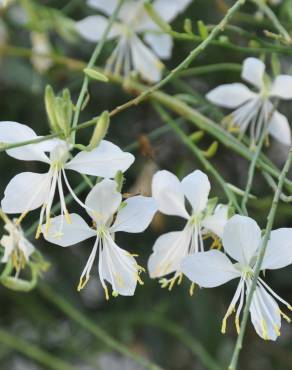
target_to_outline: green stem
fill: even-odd
[[[187,69],[183,71],[179,74],[180,77],[184,77],[196,75],[200,75],[207,74],[215,72],[216,73],[222,71],[228,71],[241,72],[242,68],[242,64],[232,63],[220,63],[216,64],[213,64],[202,66],[195,67]]]
[[[275,28],[280,34],[288,44],[291,44],[291,38],[289,34],[286,30],[282,25],[275,14],[272,10],[264,1],[260,0],[249,0],[252,2],[264,13],[274,26]]]
[[[233,193],[227,185],[226,181],[224,179],[210,162],[207,160],[202,152],[191,140],[177,125],[174,121],[160,105],[154,103],[153,105],[160,116],[172,129],[180,138],[182,141],[191,151],[202,164],[206,170],[212,174],[222,188],[226,196],[229,201],[235,208],[241,214],[241,210],[236,198]]]
[[[194,59],[206,49],[213,39],[223,30],[225,26],[242,5],[244,4],[246,0],[237,0],[231,8],[229,9],[224,17],[218,24],[210,33],[207,38],[200,43],[186,58],[163,79],[155,85],[149,88],[144,91],[134,99],[130,101],[122,106],[116,108],[115,113],[117,113],[121,110],[127,109],[129,106],[137,105],[148,97],[155,92],[159,90],[172,80],[177,76],[192,63]]]
[[[246,329],[249,313],[250,308],[253,296],[255,290],[257,285],[257,281],[260,273],[261,267],[263,261],[273,225],[277,209],[280,196],[282,191],[283,185],[291,164],[292,158],[292,150],[290,150],[288,157],[279,178],[277,189],[275,193],[272,205],[269,214],[267,218],[267,222],[264,236],[262,242],[260,246],[258,255],[254,270],[254,273],[252,283],[247,295],[246,303],[244,308],[242,321],[239,334],[237,340],[232,357],[228,370],[236,370],[237,368],[239,355],[242,348],[243,341]]]
[[[56,370],[77,370],[77,368],[72,365],[67,363],[60,359],[41,349],[35,345],[31,344],[3,329],[0,329],[0,343],[4,346],[17,351],[27,357],[36,361],[47,369]]]
[[[122,5],[124,0],[119,0],[119,1],[114,11],[110,17],[107,26],[104,31],[98,43],[95,48],[86,68],[90,69],[93,68],[98,58],[107,39],[109,32],[113,25]],[[77,127],[79,117],[86,94],[88,90],[89,80],[90,80],[88,76],[84,74],[84,78],[80,93],[77,102],[73,119],[72,126],[73,129]],[[76,134],[73,130],[72,136],[72,142],[75,143],[75,138]]]
[[[42,284],[39,288],[40,293],[49,301],[55,305],[59,309],[69,317],[102,342],[110,348],[114,350],[127,357],[131,358],[141,365],[150,370],[162,370],[162,368],[150,361],[146,359],[134,352],[130,350],[125,346],[113,338],[105,331],[101,328],[93,321],[88,318],[84,315],[78,310],[73,307],[73,306],[68,300],[57,294],[47,285]]]
[[[267,131],[265,128],[262,133],[259,141],[255,151],[251,160],[248,172],[248,176],[244,194],[242,201],[241,206],[243,213],[247,216],[248,214],[247,207],[246,207],[249,197],[253,182],[257,162],[263,146],[266,137]]]

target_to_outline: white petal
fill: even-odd
[[[190,174],[185,177],[182,181],[182,187],[185,195],[192,207],[194,215],[203,211],[206,207],[210,190],[210,183],[208,178],[206,174],[199,170],[196,170]]]
[[[271,88],[270,95],[271,96],[277,97],[283,99],[288,99],[286,100],[292,99],[292,76],[288,75],[280,75],[275,78],[275,79],[273,84]]]
[[[110,16],[113,13],[117,6],[118,2],[117,0],[87,0],[87,5],[104,13]]]
[[[145,46],[141,40],[135,35],[131,39],[131,50],[134,68],[135,70],[139,72],[144,79],[150,82],[156,82],[160,80],[163,67],[164,67],[162,63],[154,54],[149,48]]]
[[[52,219],[51,220],[50,228],[48,232],[46,232],[46,225],[42,225],[42,231],[45,239],[51,243],[64,247],[67,247],[81,242],[91,237],[96,236],[96,232],[88,226],[86,222],[78,214],[72,213],[70,216],[71,223],[67,223],[62,216],[58,216]]]
[[[284,115],[277,111],[275,111],[269,123],[269,131],[270,135],[280,142],[285,145],[291,145],[291,131],[289,123],[287,119]]]
[[[18,244],[19,248],[23,253],[25,257],[26,260],[28,261],[31,254],[35,251],[35,247],[24,237],[23,237],[19,239],[19,243]]]
[[[36,209],[40,207],[45,202],[48,195],[51,181],[51,177],[48,173],[42,174],[35,173],[29,172],[25,172],[17,175],[9,182],[6,188],[4,193],[4,197],[1,202],[1,207],[5,213],[21,213]]]
[[[38,138],[35,132],[29,127],[25,125],[16,122],[6,121],[2,121],[0,124],[0,141],[7,144],[11,144],[19,142],[33,140]],[[45,154],[43,150],[43,143],[39,143],[37,144],[32,144],[21,147],[16,148],[7,150],[7,152],[10,156],[20,160],[35,160],[39,161],[48,162],[48,158]]]
[[[271,232],[271,236],[269,241],[267,247],[261,269],[263,270],[268,269],[277,269],[285,267],[292,264],[292,228],[281,228]]]
[[[96,42],[100,40],[108,24],[108,19],[102,16],[89,16],[75,23],[75,27],[77,31],[82,37],[91,42]],[[108,34],[106,39],[110,39],[116,37],[119,33],[119,28],[117,24],[114,24]]]
[[[125,201],[125,205],[118,213],[115,221],[110,230],[113,232],[121,231],[134,233],[143,232],[149,225],[154,215],[158,209],[158,204],[154,199],[150,197],[139,196],[135,196],[130,198]]]
[[[223,245],[225,250],[231,257],[237,261],[248,265],[252,257],[256,255],[257,249],[259,247],[261,239],[261,231],[259,227],[255,221],[249,217],[237,215],[235,215],[227,222],[223,232]]]
[[[150,257],[148,261],[148,267],[149,273],[151,278],[158,278],[177,271],[180,271],[180,265],[182,260],[188,253],[189,248],[191,240],[191,230],[186,227],[183,231],[177,232],[171,232],[161,235],[156,241],[153,247],[153,252]]]
[[[241,77],[246,81],[252,84],[258,88],[260,90],[263,86],[263,82],[265,70],[265,65],[262,61],[258,59],[253,57],[250,57],[245,59],[243,63],[243,67]]]
[[[173,44],[173,42],[171,36],[167,34],[161,34],[147,33],[144,37],[144,39],[151,48],[153,49],[157,56],[163,59],[168,59],[172,56],[171,55]]]
[[[126,251],[117,246],[111,238],[108,237],[103,240],[104,245],[102,250],[100,254],[99,269],[99,274],[102,282],[106,279],[112,286],[113,292],[120,294],[120,295],[131,296],[134,294],[136,288],[138,272],[137,263],[134,257],[132,256]]]
[[[252,300],[250,308],[251,319],[255,329],[258,335],[264,339],[269,340],[276,340],[279,335],[281,324],[281,319],[279,307],[277,303],[270,294],[265,291],[262,287],[258,286],[255,291]]]
[[[165,21],[170,22],[180,13],[182,13],[189,5],[193,0],[179,0],[181,1],[173,0],[155,0],[153,4],[153,6],[156,11]]]
[[[165,214],[170,215],[174,215],[183,217],[187,219],[190,218],[185,208],[185,204],[184,195],[181,183],[175,175],[166,170],[162,170],[157,172],[153,177],[152,184],[152,196],[156,199],[158,203],[159,211]]]
[[[85,203],[87,207],[93,210],[92,212],[88,212],[93,219],[98,223],[100,222],[107,223],[112,218],[114,214],[117,210],[122,200],[121,194],[116,190],[117,186],[116,182],[108,179],[105,179],[94,186],[88,195],[86,199]]]
[[[221,238],[223,237],[223,231],[228,219],[228,206],[220,204],[215,208],[214,214],[206,217],[202,222],[202,226],[206,229],[214,233]]]
[[[120,171],[124,172],[131,166],[135,159],[133,155],[129,153],[122,151],[119,147],[112,143],[108,141],[103,140],[98,147],[93,150],[89,152],[84,151],[80,152],[69,162],[65,166],[65,168],[74,170],[80,173],[89,175],[109,178],[113,178],[119,170]]]
[[[206,252],[201,252],[195,253],[184,258],[181,264],[181,271],[193,282],[204,288],[210,288],[218,286],[224,284],[229,281],[240,276],[240,272],[236,270],[231,262],[227,256],[223,253],[217,250],[211,250]]]
[[[254,93],[250,90],[244,85],[240,83],[234,83],[228,84],[221,85],[210,91],[206,96],[208,100],[217,105],[227,108],[236,108],[249,100],[256,98],[257,94]]]

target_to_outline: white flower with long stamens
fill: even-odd
[[[29,260],[29,258],[35,249],[33,245],[26,239],[20,227],[11,221],[6,223],[4,227],[8,234],[3,236],[0,241],[0,245],[4,248],[4,252],[3,256],[1,260],[2,263],[7,263],[11,259],[13,266],[18,274]]]
[[[138,281],[142,283],[139,274],[143,269],[137,265],[134,256],[119,247],[114,241],[115,233],[121,231],[131,233],[136,233],[143,232],[149,225],[157,209],[157,203],[153,198],[141,196],[133,196],[122,203],[122,195],[116,190],[117,184],[112,180],[106,179],[95,185],[87,197],[85,203],[89,214],[93,221],[93,228],[89,227],[85,221],[77,214],[70,214],[71,224],[64,224],[61,233],[59,228],[60,220],[60,216],[52,219],[51,226],[48,235],[44,238],[53,243],[65,247],[73,245],[92,237],[96,238],[94,245],[80,279],[78,290],[82,289],[89,279],[91,270],[97,253],[99,251],[99,260],[98,267],[100,280],[108,300],[109,296],[106,281],[112,285],[113,295],[133,295]]]
[[[258,142],[263,130],[268,133],[284,145],[291,145],[291,130],[287,118],[275,109],[270,99],[279,99],[288,100],[292,99],[292,76],[286,75],[278,75],[272,83],[265,74],[265,64],[260,60],[256,58],[248,58],[243,61],[242,79],[251,84],[258,92],[251,91],[248,87],[241,83],[234,83],[222,85],[210,91],[206,96],[209,101],[220,106],[231,109],[237,108],[231,115],[232,123],[240,129],[242,136],[249,127],[252,144],[254,145]]]
[[[168,281],[173,283],[175,279],[181,276],[181,270],[180,265],[183,258],[188,255],[194,253],[199,252],[204,250],[203,239],[204,234],[211,231],[219,237],[222,236],[224,226],[227,220],[227,206],[219,205],[211,215],[208,211],[208,198],[210,190],[210,183],[207,176],[202,172],[197,170],[187,176],[180,182],[178,178],[173,174],[164,170],[157,172],[154,176],[152,186],[152,195],[158,202],[160,212],[169,215],[180,216],[188,221],[182,231],[171,232],[164,234],[157,239],[153,247],[153,252],[148,262],[149,273],[152,278],[162,277],[171,273],[175,273],[174,278]],[[185,206],[185,197],[191,207],[191,213],[188,212]]]
[[[117,20],[113,25],[107,38],[112,39],[117,38],[117,45],[109,59],[106,68],[118,74],[122,73],[127,76],[133,70],[138,71],[144,79],[153,82],[160,80],[163,66],[159,58],[166,59],[170,58],[172,49],[172,38],[161,30],[151,19],[144,8],[144,0],[131,0],[125,1],[118,15]],[[107,16],[90,16],[76,23],[76,28],[82,37],[92,42],[97,42],[102,36],[104,31],[108,24],[108,18],[112,13],[118,4],[118,0],[88,0],[87,4],[93,8],[105,14]],[[154,0],[152,5],[155,10],[165,22],[170,22],[190,4],[192,0]],[[145,43],[142,42],[139,36],[142,32]]]
[[[1,203],[2,208],[5,213],[14,214],[21,213],[19,223],[29,211],[42,207],[41,208],[39,224],[36,237],[40,234],[42,224],[45,216],[48,231],[50,223],[50,215],[55,193],[57,188],[59,193],[61,208],[61,220],[64,216],[70,223],[70,218],[66,207],[63,189],[62,179],[73,197],[80,205],[85,206],[75,194],[68,181],[65,170],[73,170],[83,174],[109,178],[114,177],[117,171],[126,171],[133,162],[134,158],[132,154],[123,152],[120,148],[108,141],[103,140],[98,147],[89,152],[79,152],[73,159],[69,160],[71,146],[66,142],[59,139],[53,139],[41,142],[7,150],[7,154],[20,160],[44,162],[49,165],[49,171],[45,173],[24,172],[17,175],[10,181],[5,190],[4,197]],[[6,143],[15,143],[23,141],[33,140],[38,138],[35,132],[27,126],[16,122],[0,122],[0,141]]]
[[[227,223],[224,229],[223,236],[223,246],[226,252],[237,263],[233,263],[224,253],[217,250],[213,250],[186,257],[182,262],[182,271],[192,282],[197,284],[202,287],[209,288],[216,287],[236,278],[240,279],[239,283],[233,298],[222,323],[222,332],[225,333],[227,318],[235,311],[235,320],[236,328],[239,334],[240,328],[240,315],[243,305],[245,297],[249,292],[254,276],[254,270],[257,257],[262,241],[261,230],[255,221],[249,217],[236,215],[231,218]],[[257,286],[253,296],[250,311],[252,322],[258,335],[267,340],[275,340],[280,335],[281,321],[281,315],[290,323],[290,318],[281,311],[276,300],[283,304],[290,310],[292,309],[291,305],[278,296],[264,281],[260,276],[257,281]],[[261,267],[261,271],[282,268],[292,263],[292,229],[284,228],[271,231],[271,236],[269,240],[263,262]],[[235,310],[238,303],[237,311]]]

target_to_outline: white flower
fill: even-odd
[[[17,273],[20,271],[29,260],[30,255],[34,252],[35,248],[25,237],[21,228],[12,222],[7,222],[4,227],[8,234],[3,236],[0,241],[0,245],[4,248],[4,254],[1,260],[2,263],[7,263],[11,259],[13,265]]]
[[[51,227],[48,235],[44,238],[53,243],[65,247],[78,243],[92,237],[96,238],[93,248],[80,279],[78,290],[82,289],[88,281],[97,251],[99,251],[99,261],[98,266],[101,283],[105,291],[107,300],[109,296],[105,280],[112,285],[113,295],[133,295],[136,287],[137,281],[141,282],[139,275],[142,268],[138,266],[134,257],[126,251],[117,246],[114,240],[114,234],[119,231],[131,233],[136,233],[144,231],[148,226],[157,210],[156,201],[152,198],[140,196],[135,196],[122,203],[122,196],[116,189],[117,185],[114,181],[106,179],[95,185],[88,195],[85,202],[89,214],[93,221],[93,228],[90,228],[84,220],[78,214],[70,214],[71,224],[64,224],[61,233],[59,228],[60,220],[60,215],[52,220]]]
[[[138,71],[144,79],[153,82],[160,80],[163,65],[159,59],[167,59],[171,57],[172,43],[172,38],[167,34],[162,32],[156,24],[150,18],[144,8],[144,0],[129,0],[124,3],[118,15],[118,18],[112,27],[108,37],[110,39],[118,38],[117,45],[109,59],[106,67],[115,73],[122,73],[127,76],[131,70]],[[93,8],[105,14],[107,16],[90,16],[76,23],[76,30],[86,39],[92,42],[99,41],[108,23],[108,18],[112,13],[118,4],[118,0],[87,0],[87,4]],[[154,0],[153,5],[154,9],[166,22],[170,22],[191,3],[192,0]],[[143,33],[144,39],[148,46],[138,37],[139,33]]]
[[[288,100],[292,99],[292,76],[286,75],[280,75],[271,83],[265,75],[265,64],[260,60],[256,58],[246,58],[243,63],[243,67],[241,77],[247,82],[254,86],[258,92],[254,92],[241,83],[232,83],[219,86],[208,93],[207,96],[208,100],[220,106],[228,108],[237,108],[231,115],[234,124],[239,127],[243,135],[249,126],[251,138],[253,144],[257,143],[262,132],[267,130],[277,140],[285,145],[291,145],[291,130],[287,118],[282,114],[274,110],[273,105],[269,99],[272,98]]]
[[[73,170],[82,174],[105,177],[109,178],[114,177],[118,170],[125,171],[133,163],[134,159],[133,155],[123,152],[120,148],[108,141],[102,141],[98,147],[89,152],[79,152],[73,159],[69,160],[70,146],[67,142],[59,139],[53,139],[38,143],[7,150],[7,154],[20,160],[35,161],[43,162],[49,165],[49,170],[45,173],[24,172],[17,175],[10,181],[5,190],[4,197],[1,202],[1,207],[5,213],[22,213],[19,219],[19,223],[29,211],[42,207],[40,214],[39,225],[36,238],[39,236],[44,217],[46,217],[47,230],[49,228],[50,220],[50,213],[56,189],[58,189],[61,206],[61,217],[65,216],[68,222],[70,222],[65,202],[62,181],[63,178],[66,185],[75,200],[83,206],[83,203],[77,198],[69,184],[65,170]],[[16,122],[0,122],[0,142],[11,143],[36,139],[37,137],[36,133],[29,127]],[[50,153],[48,157],[46,153]]]
[[[241,278],[233,298],[222,323],[222,332],[225,333],[226,327],[226,320],[233,313],[238,302],[238,307],[235,314],[235,320],[237,331],[240,332],[240,325],[239,320],[244,301],[244,296],[248,294],[251,286],[254,274],[254,269],[260,245],[262,240],[260,228],[254,220],[248,217],[236,215],[231,218],[226,224],[223,235],[223,246],[228,255],[237,262],[233,264],[230,260],[224,253],[217,250],[213,250],[186,257],[182,262],[182,271],[191,281],[202,287],[209,288],[218,286],[236,278]],[[274,292],[260,277],[257,281],[257,286],[253,296],[250,311],[252,322],[258,335],[267,340],[275,340],[280,335],[281,319],[281,315],[290,323],[290,319],[280,310],[276,300],[287,306],[288,310],[292,310],[291,306]],[[275,269],[282,268],[292,263],[292,229],[282,228],[272,232],[268,243],[261,270]]]
[[[158,202],[160,212],[169,215],[180,216],[188,221],[182,231],[171,232],[164,234],[157,239],[153,247],[153,252],[149,260],[148,265],[149,273],[152,278],[161,277],[174,272],[175,274],[174,279],[180,276],[181,271],[180,267],[181,261],[187,255],[204,250],[203,241],[203,234],[211,231],[219,237],[222,235],[224,226],[227,220],[228,207],[221,205],[216,208],[214,213],[210,215],[208,211],[208,197],[210,190],[210,183],[207,176],[202,172],[197,170],[187,176],[180,182],[178,178],[173,174],[164,170],[156,173],[153,178],[152,189],[152,195]],[[191,214],[189,214],[185,207],[185,197],[191,206]]]

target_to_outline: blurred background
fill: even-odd
[[[233,317],[229,318],[227,334],[220,334],[221,321],[233,296],[236,282],[211,290],[197,289],[191,298],[189,291],[190,283],[185,277],[181,286],[175,286],[172,291],[161,288],[158,281],[150,280],[146,272],[143,276],[145,286],[139,286],[134,297],[116,297],[106,301],[97,275],[97,261],[90,281],[81,293],[76,290],[80,274],[86,262],[92,246],[91,240],[80,245],[64,249],[38,240],[35,245],[51,265],[34,291],[27,293],[14,292],[1,286],[0,370],[76,369],[81,370],[140,370],[148,368],[122,352],[124,347],[168,370],[217,370],[226,368],[237,336]],[[88,62],[95,45],[80,39],[74,31],[74,21],[94,13],[82,0],[10,1],[3,8],[0,1],[0,121],[15,121],[29,125],[41,136],[49,133],[43,98],[45,85],[51,84],[57,93],[67,86],[76,102],[84,76],[68,60],[64,62],[33,56],[33,51]],[[153,131],[165,125],[149,103],[145,102],[114,117],[111,122],[108,139],[124,148],[130,145],[137,160],[127,173],[124,192],[139,192],[149,195],[152,174],[159,169],[169,169],[181,177],[201,166],[191,152],[171,130]],[[191,67],[195,67],[228,62],[234,65],[216,73],[193,71],[169,84],[165,89],[171,95],[177,94],[196,109],[220,123],[226,113],[215,108],[205,101],[204,94],[218,84],[240,80],[240,65],[245,57],[253,55],[266,57],[267,65],[271,63],[271,53],[254,53],[252,48],[262,46],[259,40],[274,41],[265,39],[263,29],[275,30],[253,4],[248,3],[232,21],[233,29],[227,27],[221,41],[245,47],[244,53],[213,44],[195,60]],[[240,362],[240,370],[292,370],[292,328],[283,320],[282,334],[276,343],[266,342],[258,337],[249,323]],[[157,214],[148,231],[142,235],[118,235],[118,243],[131,252],[139,254],[139,265],[146,266],[155,239],[163,232],[181,229],[181,220]],[[133,96],[119,85],[92,83],[90,87],[90,100],[81,116],[81,123],[106,110],[111,110]],[[209,25],[218,23],[233,2],[221,0],[194,0],[186,13],[179,16],[172,25],[175,30],[182,31],[185,17],[192,19],[195,31],[197,21],[202,20]],[[226,180],[240,188],[244,188],[248,163],[237,155],[219,145],[216,155],[210,159]],[[252,193],[258,197],[249,204],[251,214],[264,227],[273,193],[258,174]],[[43,172],[43,167],[39,163],[18,161],[1,152],[0,193],[2,194],[9,180],[16,174],[23,171]],[[291,268],[266,274],[266,280],[279,295],[292,303]],[[288,30],[292,31],[292,0],[282,0],[270,5]],[[176,41],[171,59],[165,62],[167,70],[175,67],[194,47],[193,42]],[[270,146],[265,148],[266,154],[281,168],[288,151],[271,139]],[[292,206],[282,203],[279,208],[275,227],[292,226]],[[291,54],[282,52],[278,57],[284,73],[292,74]],[[111,41],[105,45],[98,65],[103,67],[114,45]],[[211,175],[212,196],[218,196],[221,202],[227,202]],[[39,217],[37,211],[31,213],[22,224],[25,231]],[[78,142],[87,144],[91,134],[90,129],[78,132]],[[173,115],[186,133],[192,134],[196,128]],[[291,103],[281,104],[281,112],[292,120]],[[208,148],[214,140],[206,135],[198,145],[203,149]],[[81,180],[78,175],[70,174],[71,184],[77,186]],[[71,202],[70,211],[80,210]]]

